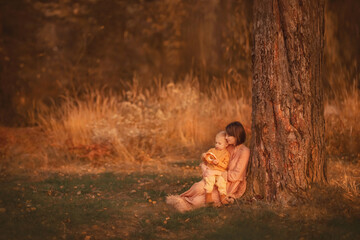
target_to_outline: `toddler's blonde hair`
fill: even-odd
[[[216,134],[216,138],[220,137],[224,137],[225,139],[226,135],[226,132],[224,131],[220,131],[220,132]]]

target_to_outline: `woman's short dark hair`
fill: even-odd
[[[245,130],[243,126],[240,122],[236,121],[231,123],[226,126],[226,133],[230,136],[232,136],[236,138],[236,145],[239,145],[245,142],[246,138],[246,134]]]

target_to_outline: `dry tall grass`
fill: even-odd
[[[325,135],[327,151],[329,155],[346,155],[359,156],[360,152],[360,128],[359,124],[360,118],[360,94],[358,86],[356,84],[355,80],[353,86],[349,89],[342,88],[342,94],[333,99],[325,101],[325,112],[326,128]]]
[[[360,193],[360,164],[359,162],[355,164],[347,163],[343,161],[331,161],[328,167],[329,177],[328,175],[330,185],[338,187],[342,189],[346,198],[353,200],[359,201]]]
[[[144,89],[135,78],[127,90],[120,94],[115,94],[110,89],[94,90],[88,90],[80,97],[64,96],[60,105],[54,104],[50,107],[38,105],[31,118],[42,128],[50,139],[50,144],[44,149],[43,154],[49,165],[65,164],[74,161],[89,161],[95,165],[100,165],[108,162],[117,163],[135,161],[144,161],[154,158],[162,158],[170,154],[180,154],[188,156],[197,156],[206,148],[213,144],[215,133],[225,127],[227,123],[236,120],[243,122],[246,128],[250,129],[251,108],[249,102],[242,98],[232,96],[229,86],[224,83],[216,88],[211,95],[202,93],[199,89],[198,80],[189,76],[181,83],[172,83],[165,84],[160,80],[155,80],[152,88]]]
[[[328,182],[333,186],[338,187],[343,190],[344,196],[350,200],[357,203],[360,195],[360,173],[359,169],[360,165],[360,128],[359,124],[360,118],[360,92],[357,85],[359,78],[355,79],[351,88],[347,90],[345,82],[337,91],[340,92],[333,98],[328,98],[325,102],[325,133],[326,149],[328,161]]]

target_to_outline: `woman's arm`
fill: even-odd
[[[230,162],[229,166],[228,175],[227,174],[228,181],[233,182],[237,181],[242,180],[246,177],[246,172],[248,161],[249,161],[250,151],[248,148],[244,148],[239,154],[235,154],[234,153],[233,158]]]

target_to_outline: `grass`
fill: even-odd
[[[358,123],[360,120],[360,91],[355,83],[358,82],[358,78],[350,89],[342,89],[342,94],[331,100],[327,100],[325,106],[325,113],[326,129],[325,134],[326,146],[328,154],[340,156],[343,155],[347,155],[352,158],[360,156],[360,128]]]
[[[328,167],[329,171],[329,183],[342,189],[345,191],[347,197],[351,199],[360,197],[360,169],[359,162],[357,161],[353,163],[349,160],[334,160],[336,161],[331,161]]]
[[[226,223],[224,227],[213,233],[208,234],[202,239],[355,239],[359,236],[360,232],[358,228],[360,221],[357,219],[349,220],[343,217],[327,220],[327,219],[312,221],[297,219],[291,219],[286,215],[277,214],[275,211],[271,211],[259,208],[260,209],[252,209],[251,213],[247,210],[240,211],[237,213],[243,217],[235,217]]]
[[[12,184],[6,183],[1,184],[1,195],[2,203],[6,209],[6,217],[2,216],[2,239],[5,235],[8,239],[23,239],[30,238],[39,239],[44,237],[67,235],[67,233],[70,229],[86,224],[94,225],[99,221],[101,222],[109,220],[112,215],[122,216],[120,205],[122,202],[112,196],[101,196],[105,187],[110,186],[110,192],[121,189],[121,184],[112,187],[109,176],[105,175],[100,177],[101,181],[97,181],[90,176],[82,178],[66,177],[61,177],[57,176],[47,180],[39,182],[14,181]],[[18,231],[19,228],[23,230]]]
[[[358,199],[349,199],[345,197],[347,191],[335,185],[331,185],[326,189],[321,190],[314,188],[309,201],[295,207],[285,208],[260,201],[251,202],[247,199],[242,199],[229,207],[217,208],[202,208],[182,214],[175,211],[169,206],[165,204],[165,197],[169,194],[174,194],[185,191],[193,183],[202,179],[189,168],[184,168],[190,161],[185,161],[181,165],[179,160],[172,174],[165,172],[135,172],[131,173],[117,172],[106,172],[94,174],[51,174],[46,178],[37,179],[25,177],[17,177],[2,179],[0,183],[0,239],[163,239],[302,239],[355,239],[359,236],[360,212]]]
[[[135,78],[128,91],[115,94],[110,89],[94,90],[87,90],[80,94],[63,96],[61,101],[50,106],[38,104],[30,115],[31,121],[41,129],[47,137],[47,143],[39,147],[37,162],[44,166],[54,167],[76,162],[86,162],[98,167],[107,163],[117,163],[126,159],[127,162],[145,162],[155,158],[159,158],[173,154],[180,154],[189,157],[198,157],[201,152],[213,144],[215,133],[223,129],[230,122],[236,120],[241,121],[249,131],[251,110],[249,102],[245,99],[235,95],[234,91],[225,81],[212,93],[206,94],[200,91],[197,78],[187,78],[181,83],[171,83],[165,84],[155,79],[152,88],[143,89]]]
[[[17,170],[22,167],[26,169],[54,169],[71,164],[90,164],[95,167],[100,167],[108,164],[115,165],[137,162],[145,163],[155,159],[160,159],[166,163],[170,156],[183,156],[187,158],[196,158],[213,144],[215,134],[230,122],[236,120],[243,123],[247,132],[249,141],[251,137],[251,110],[250,101],[237,95],[225,81],[221,84],[211,93],[206,94],[199,89],[199,81],[195,78],[186,78],[184,82],[163,84],[160,80],[154,80],[153,87],[144,89],[139,85],[136,78],[124,93],[115,93],[108,89],[97,90],[88,89],[80,94],[62,96],[62,100],[50,106],[38,104],[30,114],[33,124],[38,126],[31,131],[27,129],[13,130],[13,134],[7,134],[8,128],[0,132],[4,139],[0,138],[0,155],[2,159],[0,166],[3,171]],[[326,127],[325,136],[326,150],[329,156],[341,157],[347,155],[354,160],[360,156],[360,129],[357,124],[360,120],[360,105],[358,88],[354,85],[351,89],[344,90],[342,95],[333,99],[327,99],[325,105],[325,115]]]
[[[116,229],[121,228],[128,235],[133,234],[135,238],[138,233],[135,229],[140,227],[143,231],[142,235],[147,235],[152,229],[148,229],[148,220],[153,218],[153,208],[160,204],[164,206],[164,198],[170,189],[179,191],[183,191],[186,185],[200,179],[192,177],[184,178],[181,183],[178,178],[155,174],[116,174],[107,172],[102,174],[76,175],[67,175],[59,174],[51,176],[45,180],[37,181],[26,179],[14,179],[2,181],[0,191],[2,212],[0,216],[1,228],[0,239],[49,239],[53,237],[66,236],[70,238],[78,238],[85,234],[95,235],[104,232],[110,235],[117,231],[110,227],[117,222]],[[163,213],[156,218],[151,220],[160,223],[167,217]]]

